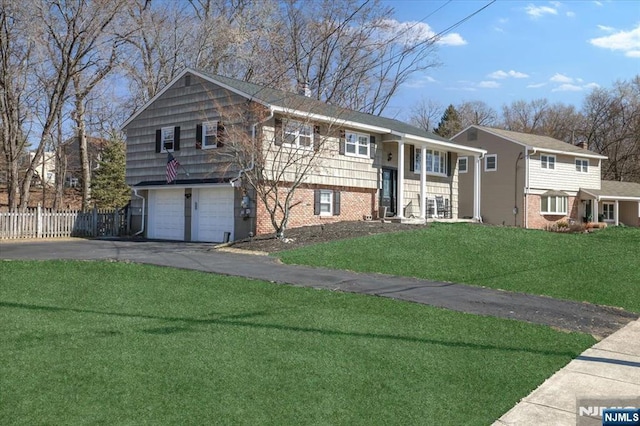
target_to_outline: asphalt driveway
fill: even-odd
[[[276,258],[251,254],[229,252],[213,249],[211,244],[154,241],[70,239],[51,241],[20,241],[0,243],[0,259],[46,260],[50,259],[103,260],[126,261],[258,279],[283,284],[366,294],[403,300],[469,313],[507,318],[552,326],[565,330],[585,332],[601,337],[608,336],[629,322],[637,319],[639,315],[614,308],[583,303],[451,283],[379,274],[365,274],[346,271],[281,264]],[[11,277],[1,276],[0,283]]]

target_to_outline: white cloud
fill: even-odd
[[[574,18],[576,15],[576,13],[572,11],[568,11],[567,13],[566,11],[566,16],[570,18]]]
[[[613,27],[602,25],[597,25],[598,29],[599,29],[606,32],[612,32],[616,29]]]
[[[433,38],[438,34],[427,24],[422,22],[412,21],[400,22],[393,19],[385,19],[382,23],[386,28],[381,32],[382,38],[391,42],[399,42],[405,44],[413,44],[433,39],[435,40],[437,44],[443,45],[454,46],[466,45],[467,41],[458,33],[450,33],[436,40]]]
[[[547,6],[535,6],[531,4],[525,8],[527,14],[534,18],[539,18],[545,15],[557,15],[558,13],[557,9]]]
[[[527,74],[513,70],[506,72],[502,70],[499,70],[494,72],[487,75],[488,78],[495,79],[503,79],[511,77],[512,78],[528,78],[529,76]]]
[[[545,82],[542,83],[530,84],[525,87],[530,88],[539,88],[545,86],[546,86],[547,83],[543,83]]]
[[[601,6],[599,7],[603,6],[602,2],[595,0],[597,1],[592,2],[597,6]]]
[[[467,43],[460,34],[456,33],[452,33],[444,36],[440,38],[437,42],[437,44],[444,45],[453,46],[457,46],[466,45]]]
[[[626,56],[634,58],[638,57],[640,49],[640,23],[637,27],[629,31],[619,31],[611,35],[592,39],[588,41],[593,45],[597,47],[608,49],[615,51],[622,51]]]
[[[594,82],[591,83],[589,83],[583,86],[586,89],[593,89],[598,88],[601,86]]]
[[[481,81],[478,85],[478,87],[483,88],[499,88],[501,84],[495,81]]]
[[[409,80],[406,84],[406,87],[413,88],[422,88],[426,86],[431,83],[437,83],[437,80],[430,76],[421,76],[421,77]]]
[[[573,83],[573,78],[564,75],[559,73],[556,73],[555,75],[550,78],[550,81],[557,83],[563,83],[568,84]]]
[[[561,7],[561,3],[558,1],[550,1],[550,4],[555,7],[557,8]]]
[[[559,86],[553,89],[552,88],[552,92],[571,91],[581,91],[584,89],[580,86],[579,86],[572,84],[563,84]]]

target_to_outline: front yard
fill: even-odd
[[[284,262],[339,269],[407,276],[475,285],[618,307],[635,312],[640,311],[640,228],[609,228],[588,234],[561,234],[535,230],[467,224],[449,224],[435,223],[430,226],[411,231],[382,234],[309,246],[298,249],[275,253]]]
[[[494,318],[476,316],[383,298],[299,288],[203,273],[126,263],[50,261],[46,262],[0,261],[0,424],[9,424],[381,424],[490,424],[557,370],[595,342],[590,335],[559,332],[548,327]],[[426,234],[446,231],[435,226],[424,233],[407,234],[414,253],[448,251],[446,247],[435,248]],[[379,250],[390,242],[372,237],[380,253],[389,253],[388,265],[394,264],[402,249]],[[351,266],[359,256],[374,261],[366,243],[354,241],[361,254],[349,256]],[[474,269],[461,276],[495,278],[493,270]],[[464,251],[480,254],[480,234]],[[404,261],[399,270],[410,273]],[[504,235],[505,245],[516,244]],[[433,270],[448,270],[443,265]]]

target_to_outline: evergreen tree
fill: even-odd
[[[462,126],[460,118],[458,113],[454,106],[450,104],[445,111],[438,125],[434,130],[436,134],[447,139],[452,137],[458,133],[462,130]]]
[[[124,142],[112,135],[109,142],[102,151],[97,170],[95,170],[91,184],[91,190],[92,198],[98,208],[119,208],[124,206],[130,201],[130,189],[125,180],[126,152]]]

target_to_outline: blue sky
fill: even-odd
[[[423,99],[445,105],[475,100],[483,101],[499,111],[502,105],[518,100],[546,98],[550,101],[581,106],[584,98],[594,86],[610,88],[616,80],[629,80],[640,73],[640,0],[561,1],[515,1],[499,0],[453,30],[440,41],[437,54],[442,66],[414,75],[401,89],[383,115],[407,119],[412,106]],[[438,33],[478,10],[491,1],[392,0],[382,2],[396,9],[395,19],[403,24],[419,22],[418,27],[426,34]]]

